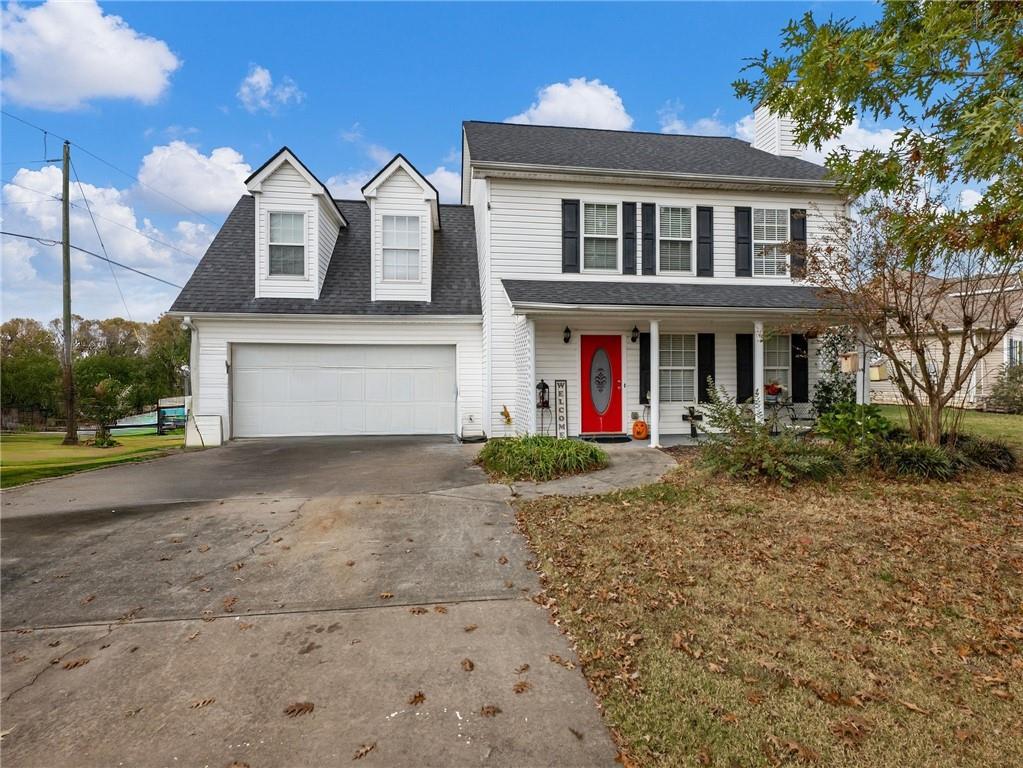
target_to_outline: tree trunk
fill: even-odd
[[[936,446],[940,446],[941,442],[943,421],[943,408],[937,398],[932,398],[928,410],[928,418],[924,426],[924,433],[923,438],[926,443]]]

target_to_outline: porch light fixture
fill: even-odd
[[[569,343],[571,339],[571,329],[567,326],[566,326],[563,333],[563,340],[565,344]]]
[[[637,326],[634,326],[631,332],[631,343],[635,343],[639,340],[640,332]]]

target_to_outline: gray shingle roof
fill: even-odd
[[[818,309],[827,305],[816,289],[809,286],[716,284],[709,282],[694,284],[659,283],[635,281],[621,282],[606,282],[574,280],[502,280],[504,288],[513,305],[531,304],[616,306],[654,306],[673,307],[795,309]]]
[[[679,135],[577,128],[466,121],[463,125],[472,162],[495,162],[534,165],[680,174],[716,175],[809,181],[825,180],[826,168],[797,158],[781,157],[753,148],[749,143],[735,138]]]
[[[370,297],[370,217],[368,205],[361,201],[336,201],[349,225],[340,231],[324,281],[319,299],[254,298],[255,244],[254,199],[246,194],[237,203],[171,308],[171,312],[391,315],[480,315],[481,307],[473,212],[469,206],[442,205],[443,229],[434,233],[432,302],[383,301],[371,302]]]

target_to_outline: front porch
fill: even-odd
[[[647,423],[647,437],[635,441],[653,447],[696,443],[691,432],[704,418],[709,378],[738,402],[749,402],[760,421],[777,416],[780,423],[811,423],[811,403],[818,376],[817,341],[806,329],[820,321],[819,315],[808,311],[778,311],[716,310],[674,307],[651,311],[576,307],[569,311],[544,310],[520,311],[516,318],[516,367],[515,432],[575,437],[632,436],[637,420]],[[865,402],[867,378],[858,373],[858,399]],[[543,407],[541,388],[546,386],[547,407]]]

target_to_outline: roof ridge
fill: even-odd
[[[471,124],[508,126],[524,128],[550,128],[566,130],[592,131],[606,133],[661,136],[668,137],[679,137],[709,139],[721,139],[740,142],[746,144],[752,144],[738,137],[723,135],[715,135],[680,133],[669,133],[661,131],[645,131],[588,127],[525,123],[514,123],[503,121],[469,120],[464,120],[462,125]]]

